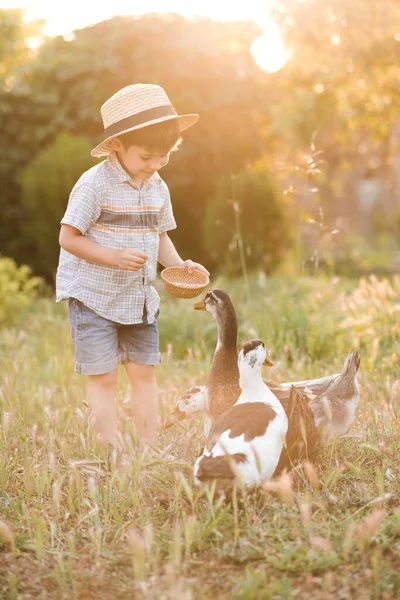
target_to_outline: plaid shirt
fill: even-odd
[[[56,302],[74,297],[104,318],[123,324],[142,323],[144,306],[146,306],[148,323],[152,323],[159,307],[159,296],[151,284],[155,280],[159,245],[159,235],[176,227],[167,185],[156,172],[140,189],[132,180],[122,167],[114,152],[108,158],[83,174],[72,190],[66,212],[61,223],[75,227],[86,237],[103,246],[118,249],[135,248],[147,254],[149,259],[138,272],[127,271],[120,268],[93,263],[79,258],[61,248],[56,280]]]

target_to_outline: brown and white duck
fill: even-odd
[[[244,344],[238,358],[240,394],[234,405],[220,415],[213,424],[204,449],[194,466],[194,477],[197,484],[215,481],[232,482],[239,479],[244,486],[253,486],[269,480],[273,476],[281,455],[288,427],[288,419],[284,409],[277,398],[263,381],[261,376],[262,364],[272,364],[267,357],[264,343],[260,340],[252,340]]]

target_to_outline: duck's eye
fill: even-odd
[[[212,303],[217,304],[221,301],[220,300],[216,295],[211,292],[210,291],[207,295],[208,298]]]

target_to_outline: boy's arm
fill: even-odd
[[[87,181],[87,174],[84,174],[78,181],[71,192],[66,212],[61,222],[62,224],[59,239],[60,246],[68,252],[84,260],[102,265],[118,267],[125,270],[136,271],[142,268],[148,257],[137,249],[127,248],[121,250],[105,247],[87,238],[85,234],[101,214],[101,202],[92,183]]]
[[[167,232],[162,232],[159,237],[159,242],[158,261],[163,267],[182,266],[187,266],[190,272],[195,269],[202,271],[209,276],[209,272],[200,264],[189,260],[184,261],[179,255],[172,241],[169,237]]]
[[[76,228],[70,225],[62,224],[59,239],[60,246],[68,252],[78,257],[87,261],[108,266],[113,266],[132,271],[137,271],[142,268],[147,259],[147,255],[137,249],[127,248],[121,250],[105,247],[87,238]]]

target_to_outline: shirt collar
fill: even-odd
[[[157,171],[151,177],[151,178],[144,182],[141,188],[134,182],[129,175],[122,166],[115,152],[111,152],[108,157],[108,162],[111,167],[112,171],[117,178],[121,182],[127,182],[131,185],[136,189],[148,189],[154,185],[160,185],[162,180]]]

